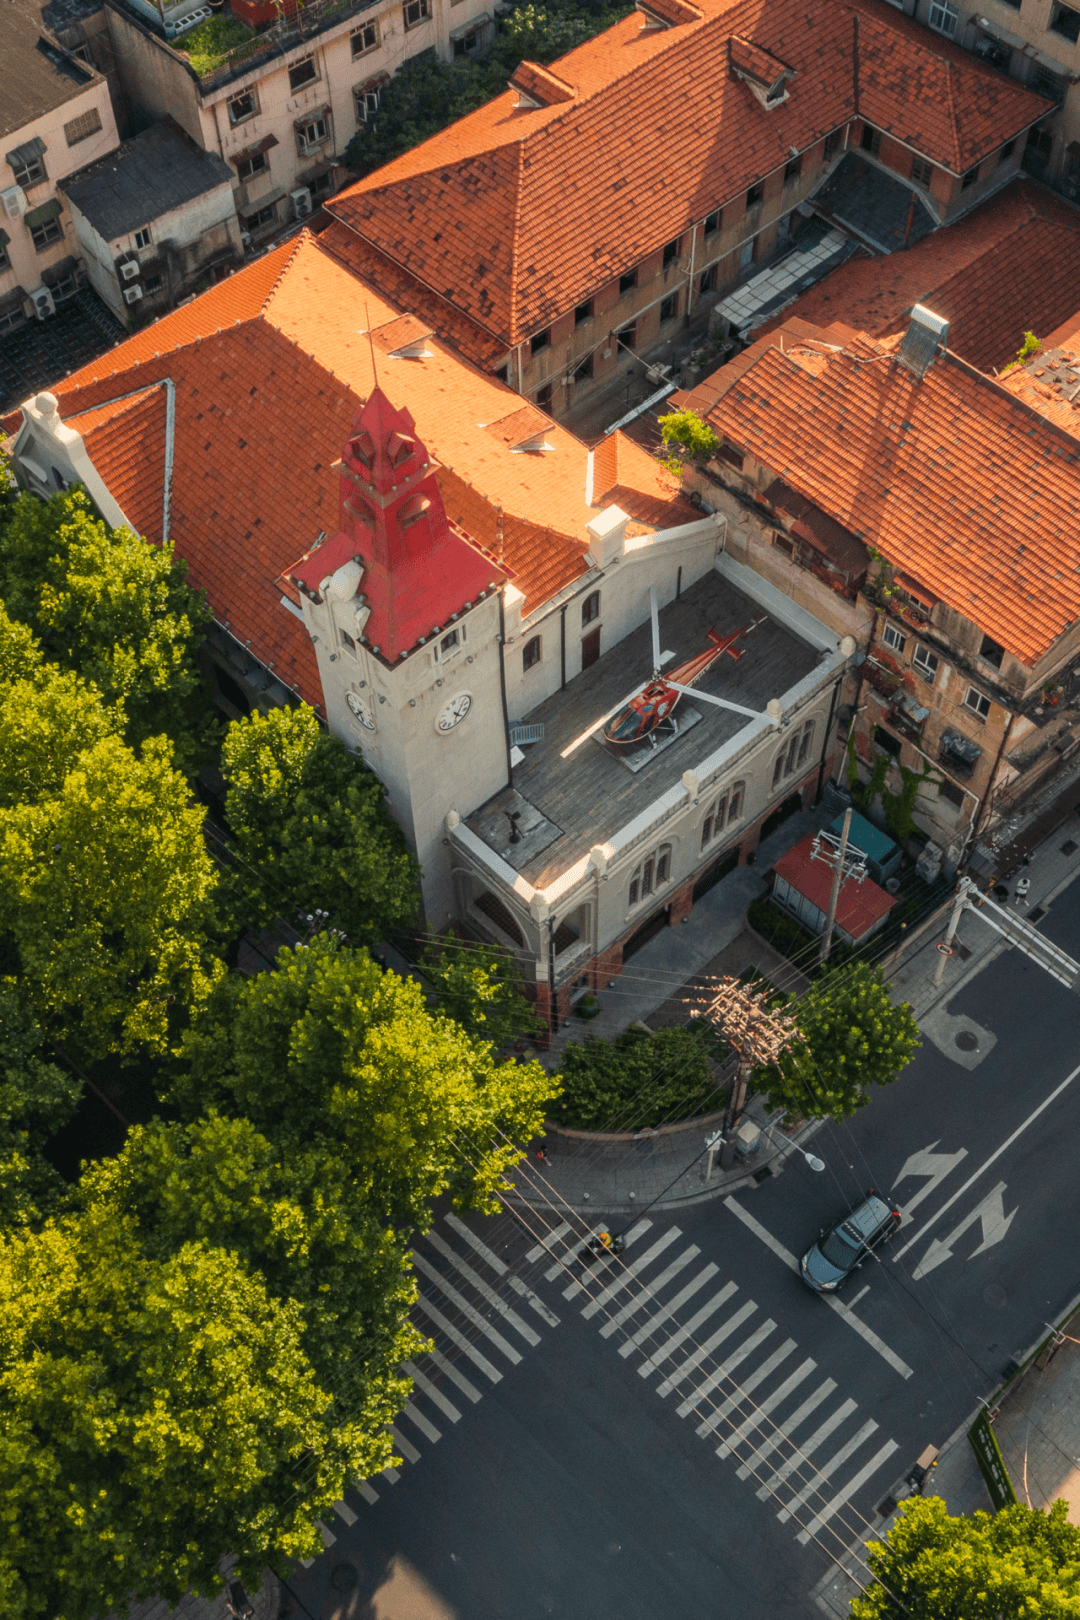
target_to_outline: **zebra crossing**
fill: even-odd
[[[401,1371],[413,1381],[413,1393],[390,1431],[395,1451],[411,1468],[422,1459],[419,1439],[435,1445],[448,1425],[460,1422],[465,1404],[477,1405],[486,1389],[501,1382],[504,1366],[515,1367],[541,1343],[541,1334],[521,1312],[526,1309],[543,1327],[556,1328],[561,1320],[498,1256],[457,1217],[449,1213],[442,1222],[454,1241],[433,1228],[412,1253],[419,1290],[413,1320],[434,1347],[417,1361],[404,1362]],[[379,1501],[379,1489],[369,1480],[357,1483],[358,1493],[369,1505]],[[334,1512],[347,1527],[356,1522],[356,1513],[343,1501],[334,1503]],[[338,1538],[332,1526],[317,1520],[325,1547],[332,1546]],[[382,1472],[380,1480],[391,1486],[401,1477],[401,1470],[393,1465]],[[503,1296],[507,1291],[518,1300],[518,1309]]]
[[[798,1345],[732,1281],[720,1281],[720,1268],[712,1262],[694,1268],[701,1251],[691,1243],[679,1248],[681,1233],[676,1225],[659,1232],[647,1218],[624,1234],[625,1254],[580,1282],[574,1279],[563,1290],[563,1299],[580,1307],[582,1319],[599,1322],[599,1335],[605,1339],[619,1338],[618,1351],[663,1400],[674,1396],[676,1417],[697,1419],[696,1435],[714,1443],[717,1457],[734,1461],[739,1481],[753,1480],[759,1500],[775,1503],[778,1521],[795,1525],[799,1544],[808,1545],[899,1450],[873,1419],[861,1417],[855,1399],[839,1399],[836,1381],[824,1375],[812,1357],[799,1357]],[[581,1237],[565,1223],[529,1254],[529,1261],[552,1258],[544,1280],[566,1277],[568,1263],[580,1248]]]
[[[675,1225],[660,1230],[643,1218],[624,1235],[625,1250],[617,1261],[581,1268],[582,1232],[568,1221],[557,1225],[525,1255],[526,1276],[541,1269],[545,1284],[563,1283],[562,1294],[654,1391],[722,1458],[733,1461],[737,1480],[750,1483],[760,1501],[773,1505],[780,1524],[792,1523],[799,1543],[806,1545],[828,1525],[899,1449],[818,1366],[735,1282],[723,1279],[719,1265],[704,1258]],[[456,1216],[449,1214],[417,1244],[413,1256],[419,1291],[413,1320],[434,1343],[430,1352],[402,1367],[414,1390],[390,1432],[400,1464],[411,1469],[465,1411],[542,1344],[545,1332],[560,1326],[560,1316]],[[369,1504],[402,1476],[398,1465],[356,1487]],[[337,1502],[334,1513],[348,1526],[356,1517],[346,1502]],[[326,1547],[337,1539],[333,1527],[319,1522]]]

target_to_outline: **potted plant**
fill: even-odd
[[[1061,689],[1057,682],[1051,679],[1044,684],[1042,691],[1043,702],[1050,707],[1057,707],[1060,701]]]

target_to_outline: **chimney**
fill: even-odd
[[[916,304],[911,311],[910,323],[896,355],[896,363],[908,370],[918,379],[922,379],[940,349],[943,354],[946,350],[949,322],[922,305]]]
[[[618,559],[624,551],[629,517],[617,506],[606,507],[595,519],[587,523],[586,528],[591,540],[590,553],[598,567],[605,568]]]

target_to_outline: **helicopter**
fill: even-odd
[[[674,734],[677,728],[673,713],[680,697],[690,692],[694,684],[724,653],[737,661],[746,650],[734,645],[763,621],[753,621],[722,637],[712,627],[707,633],[711,646],[676,667],[669,676],[662,675],[656,588],[650,588],[653,670],[650,680],[592,728],[603,726],[604,741],[617,747],[633,746],[647,739],[655,748],[658,734]],[[731,701],[693,690],[692,696],[755,719],[767,718],[776,726],[782,722],[782,710],[777,700],[769,700],[765,715]]]

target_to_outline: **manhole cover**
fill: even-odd
[[[1077,842],[1070,839],[1061,847],[1061,853],[1068,856],[1075,852],[1078,847]]]
[[[997,1308],[1004,1308],[1008,1302],[1008,1296],[1004,1288],[997,1284],[991,1284],[984,1290],[984,1300],[990,1305]]]
[[[359,1577],[356,1567],[349,1563],[341,1563],[336,1566],[331,1574],[330,1583],[334,1589],[340,1592],[352,1591],[358,1584]]]
[[[973,1051],[977,1049],[978,1045],[977,1037],[971,1031],[961,1031],[955,1038],[955,1043],[958,1048],[964,1051]]]

